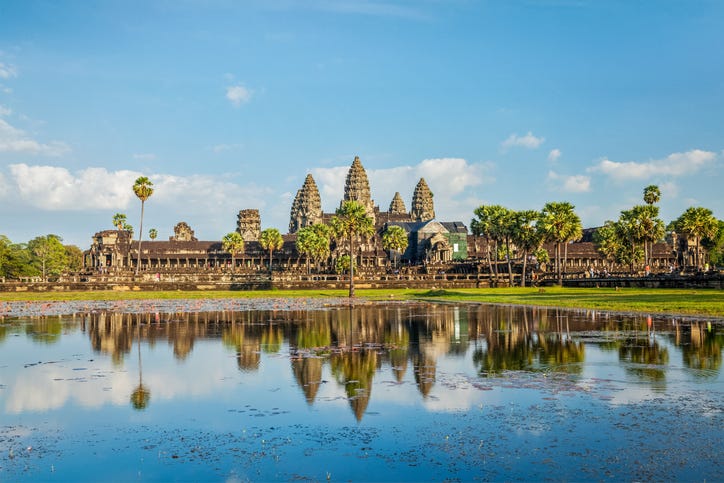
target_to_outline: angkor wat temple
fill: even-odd
[[[343,201],[358,201],[374,221],[375,234],[358,248],[356,255],[359,275],[382,274],[400,270],[406,273],[480,273],[489,271],[486,261],[487,245],[484,239],[469,234],[467,226],[462,221],[437,221],[432,192],[422,177],[416,185],[408,212],[400,192],[395,193],[386,212],[374,204],[367,174],[356,156],[346,176]],[[130,232],[122,230],[106,230],[94,234],[91,248],[86,253],[86,267],[98,272],[120,272],[134,270],[140,262],[140,269],[147,277],[169,272],[202,273],[213,271],[254,272],[268,271],[269,253],[260,246],[261,220],[258,209],[239,210],[235,228],[245,241],[245,251],[232,259],[231,254],[223,249],[221,241],[198,241],[188,223],[182,222],[175,226],[174,235],[167,241],[144,240],[139,258],[138,241],[132,240]],[[305,256],[296,250],[297,232],[304,227],[329,222],[335,213],[323,213],[319,190],[312,175],[308,173],[292,204],[288,232],[283,237],[284,243],[281,250],[274,251],[272,264],[276,272],[307,273],[309,264]],[[566,271],[583,273],[594,267],[598,271],[610,265],[597,250],[589,235],[583,241],[568,244],[566,262]],[[663,271],[674,263],[689,247],[674,247],[666,243],[655,243],[650,265],[653,271]],[[408,235],[408,247],[402,254],[385,251],[382,247],[382,235],[389,226],[401,226]],[[334,274],[334,260],[344,253],[344,248],[333,245],[328,263],[315,264],[316,273]],[[544,246],[552,254],[552,247]]]

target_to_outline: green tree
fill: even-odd
[[[409,243],[407,233],[401,226],[388,226],[382,236],[382,243],[383,249],[388,250],[390,259],[392,259],[392,249],[402,254],[407,248]]]
[[[151,240],[155,240],[157,238],[158,234],[158,233],[157,229],[153,228],[152,227],[149,231],[149,237]]]
[[[116,213],[113,217],[113,226],[115,227],[119,230],[123,230],[125,225],[126,225],[127,220],[127,216],[125,214],[121,213]]]
[[[707,250],[709,254],[709,258],[710,262],[717,266],[724,264],[724,221],[720,220],[717,220],[717,230],[713,237],[707,237],[702,240],[702,244]]]
[[[235,270],[235,254],[244,252],[245,247],[245,243],[243,237],[237,232],[232,232],[225,235],[222,239],[222,247],[225,251],[229,252],[231,256],[232,266],[232,270]]]
[[[142,249],[141,251],[144,212],[145,202],[153,193],[154,189],[152,188],[153,184],[147,177],[144,176],[137,178],[133,186],[133,192],[141,202],[141,215],[139,228],[138,257],[136,269],[136,275],[138,275],[140,269],[141,263]]]
[[[340,207],[336,210],[336,214],[332,220],[331,225],[338,239],[348,241],[348,251],[351,258],[355,258],[354,244],[357,239],[370,237],[374,232],[374,227],[372,218],[367,215],[364,206],[358,202],[354,201],[344,201]],[[354,273],[355,263],[351,262],[350,269],[349,298],[354,297]]]
[[[648,205],[653,205],[659,202],[661,197],[661,193],[659,187],[656,185],[650,185],[645,187],[643,191],[643,198],[644,202]]]
[[[12,242],[4,235],[0,235],[0,277],[5,277],[10,255],[10,249]]]
[[[129,232],[131,239],[133,238],[134,234],[134,230],[133,226],[127,223],[124,223],[123,228],[123,230]]]
[[[486,240],[488,265],[492,276],[493,272],[497,281],[498,276],[497,263],[499,256],[499,243],[509,239],[510,233],[510,224],[512,216],[512,211],[500,205],[483,205],[473,210],[477,218],[471,221],[471,228],[474,234],[482,237]],[[495,264],[491,263],[491,248],[495,256]],[[493,246],[491,247],[491,241],[493,242]],[[509,266],[509,276],[511,274]]]
[[[53,275],[58,275],[64,271],[68,265],[68,261],[65,247],[62,244],[62,239],[56,235],[50,234],[46,236],[39,236],[28,242],[28,248],[33,256],[33,262],[39,266],[43,281],[47,281],[48,274]]]
[[[541,229],[544,234],[544,240],[555,244],[555,256],[558,285],[562,285],[563,271],[561,264],[561,249],[564,244],[566,251],[563,263],[566,264],[567,254],[567,243],[580,239],[582,235],[582,227],[580,219],[574,210],[575,206],[568,202],[550,202],[545,204],[542,210],[540,219]]]
[[[718,227],[718,220],[713,216],[713,212],[709,209],[702,207],[689,207],[678,219],[673,222],[673,226],[676,231],[684,234],[689,238],[694,238],[696,243],[695,262],[697,267],[701,268],[700,249],[701,240],[705,238],[712,238],[716,234]]]
[[[535,252],[539,248],[543,240],[544,234],[537,225],[540,215],[536,210],[525,210],[513,212],[512,216],[511,235],[512,241],[517,247],[523,251],[522,256],[523,260],[521,282],[521,286],[525,286],[527,263],[528,255]]]
[[[310,260],[314,261],[316,265],[322,260],[330,256],[330,227],[323,224],[316,224],[300,229],[297,233],[296,247],[300,255],[305,255],[307,262],[307,272],[310,273]]]
[[[67,263],[67,269],[71,272],[76,272],[80,271],[83,267],[83,254],[82,250],[78,247],[74,245],[65,245],[64,248],[65,248]]]
[[[337,258],[335,265],[335,271],[341,274],[350,272],[350,259],[349,255],[345,254]]]
[[[23,243],[18,244],[12,243],[6,236],[0,236],[0,249],[4,254],[4,259],[0,268],[0,276],[11,278],[16,278],[26,276],[35,276],[41,273],[39,268],[35,266],[32,253],[28,248],[27,244]]]
[[[283,238],[278,229],[274,228],[269,228],[262,231],[260,235],[259,242],[262,248],[269,251],[269,271],[272,272],[272,255],[274,250],[278,250],[282,248],[284,243]]]

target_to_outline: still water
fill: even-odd
[[[499,306],[392,303],[350,307],[139,314],[105,311],[65,316],[0,317],[0,481],[456,481],[497,480],[723,480],[724,377],[721,372],[724,321]]]

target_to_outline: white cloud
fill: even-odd
[[[716,153],[697,149],[682,153],[673,153],[663,159],[650,161],[641,163],[637,162],[617,162],[606,159],[601,160],[594,166],[588,169],[589,172],[599,172],[618,181],[637,179],[646,179],[658,176],[669,176],[676,177],[695,173],[716,159]]]
[[[547,179],[555,189],[571,193],[575,193],[590,192],[590,177],[583,175],[570,175],[572,176],[560,175],[553,171],[549,171]]]
[[[8,116],[12,114],[12,110],[2,105],[0,105],[0,116]]]
[[[148,161],[149,160],[154,160],[158,157],[155,154],[151,153],[137,153],[132,155],[133,159],[140,160]]]
[[[141,174],[130,171],[109,172],[103,168],[87,168],[74,174],[62,167],[48,166],[30,166],[26,164],[14,164],[9,166],[12,179],[12,188],[16,189],[20,200],[34,207],[51,211],[66,210],[70,211],[125,208],[134,196],[131,187],[135,178]]]
[[[420,178],[424,178],[434,195],[435,210],[438,219],[449,221],[453,219],[467,221],[475,205],[477,198],[469,193],[470,189],[480,185],[489,180],[487,173],[489,166],[484,163],[472,164],[461,158],[438,158],[424,160],[418,164],[381,169],[367,169],[373,199],[383,212],[387,210],[395,192],[399,191],[409,211],[414,189]],[[312,174],[320,190],[324,211],[334,211],[343,197],[345,180],[349,169],[349,165],[337,167],[312,169]]]
[[[243,104],[249,102],[252,96],[252,91],[243,86],[244,85],[240,85],[231,86],[227,87],[226,94],[226,98],[231,102],[234,107],[239,107]]]
[[[17,70],[15,66],[7,64],[0,62],[0,78],[5,79],[9,79],[17,76]]]
[[[535,137],[530,130],[526,135],[522,136],[518,136],[517,133],[511,134],[506,140],[502,142],[501,146],[504,150],[512,147],[523,147],[529,149],[535,149],[539,147],[546,139],[542,137]]]
[[[555,148],[550,151],[548,155],[548,161],[554,162],[558,160],[562,154],[561,150],[557,148]]]
[[[662,198],[668,198],[670,199],[677,198],[679,193],[679,187],[675,182],[671,181],[659,184],[659,187],[661,191]]]
[[[0,119],[0,152],[8,152],[34,154],[53,156],[59,156],[69,151],[69,146],[65,143],[54,141],[48,144],[44,144],[28,137],[25,132],[12,126],[4,120]]]

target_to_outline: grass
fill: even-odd
[[[360,299],[379,301],[396,300],[417,300],[529,305],[665,314],[679,314],[724,317],[724,291],[705,289],[662,289],[622,288],[618,290],[611,288],[571,288],[547,287],[543,289],[533,288],[513,288],[434,290],[406,289],[359,289],[355,292]],[[266,291],[165,291],[143,292],[98,291],[88,292],[0,293],[0,301],[73,301],[96,300],[177,299],[250,298],[292,298],[346,297],[347,290],[270,290]]]

